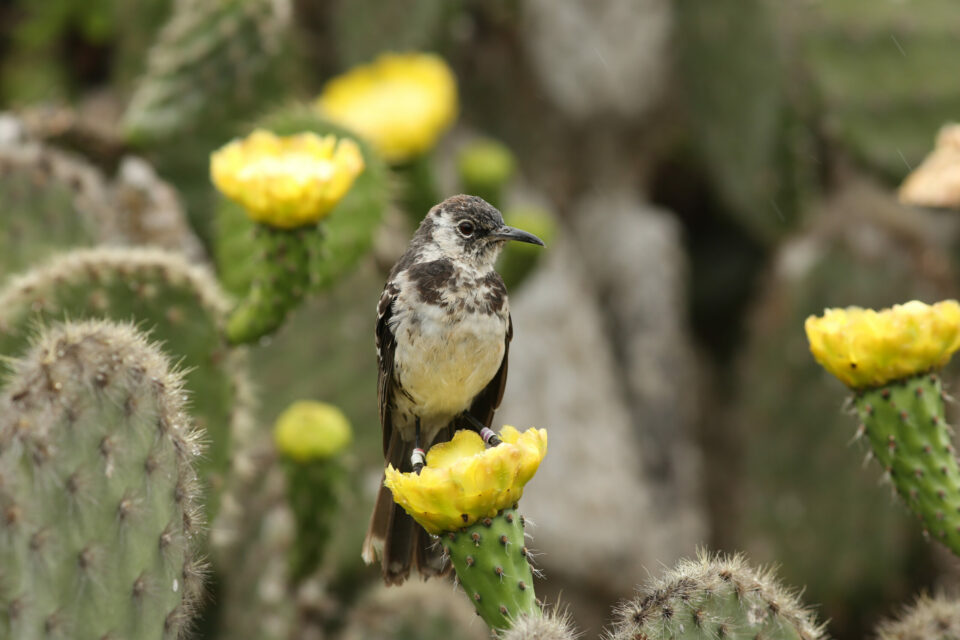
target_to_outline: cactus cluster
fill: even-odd
[[[93,321],[52,326],[33,342],[22,359],[12,362],[13,374],[0,400],[0,635],[25,640],[55,637],[92,638],[176,638],[188,625],[200,592],[203,565],[195,551],[202,531],[198,483],[193,466],[202,454],[201,435],[187,414],[182,375],[173,370],[164,354],[130,326]]]
[[[109,318],[120,321],[136,320],[189,370],[185,375],[185,384],[192,394],[192,414],[209,435],[210,446],[200,465],[200,473],[209,491],[207,506],[209,515],[216,513],[218,497],[231,456],[232,441],[244,438],[249,428],[251,405],[249,385],[244,370],[245,353],[228,348],[223,337],[223,327],[229,303],[212,276],[203,268],[191,265],[180,255],[153,249],[110,248],[103,247],[66,253],[11,280],[0,292],[0,353],[17,354],[26,343],[36,322],[91,318]]]

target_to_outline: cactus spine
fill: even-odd
[[[209,488],[208,515],[212,518],[218,506],[218,490],[222,485],[234,440],[242,438],[249,422],[250,405],[249,384],[245,376],[245,354],[227,347],[221,335],[229,303],[215,281],[204,269],[190,265],[180,255],[152,249],[100,248],[70,252],[12,280],[0,293],[0,353],[15,353],[22,349],[36,321],[53,321],[65,319],[106,318],[123,321],[135,319],[173,356],[182,358],[182,366],[190,370],[185,375],[185,384],[192,394],[193,412],[199,425],[207,430],[211,447],[200,464],[200,475]]]
[[[606,636],[606,640],[633,640],[639,638],[651,640],[672,640],[710,638],[729,638],[733,640],[779,639],[814,640],[824,637],[822,628],[815,622],[811,613],[802,607],[794,594],[781,588],[769,571],[758,571],[748,567],[740,556],[721,558],[701,553],[697,559],[681,561],[675,569],[641,590],[637,598],[620,606],[613,629]]]
[[[0,401],[0,635],[26,640],[55,637],[88,638],[176,638],[185,627],[201,586],[201,566],[193,551],[199,531],[199,491],[193,465],[200,454],[199,434],[184,410],[185,398],[182,375],[172,372],[165,355],[130,326],[95,321],[56,326],[44,332],[23,358],[13,364],[14,375]]]
[[[922,521],[926,531],[951,549],[955,554],[960,555],[960,472],[955,456],[949,429],[944,416],[944,403],[941,382],[936,374],[928,374],[913,377],[877,388],[858,393],[854,401],[860,424],[857,435],[867,435],[874,455],[908,506]]]
[[[505,509],[492,518],[485,518],[468,527],[441,535],[440,539],[452,562],[459,582],[483,619],[492,629],[501,630],[510,628],[512,620],[524,615],[531,616],[541,615],[534,591],[533,574],[524,537],[524,518],[514,509]]]

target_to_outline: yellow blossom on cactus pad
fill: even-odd
[[[312,401],[299,401],[294,403],[279,416],[274,426],[274,441],[277,448],[283,455],[298,462],[308,462],[312,460],[327,459],[337,454],[351,442],[352,432],[348,419],[338,407],[325,403]]]
[[[943,366],[960,346],[960,305],[954,299],[930,305],[914,301],[879,311],[854,307],[843,309],[826,309],[822,317],[811,316],[806,320],[805,327],[811,351],[817,362],[851,388],[858,389],[878,386]]]
[[[492,517],[500,510],[514,505],[521,496],[525,485],[535,474],[547,450],[547,432],[543,429],[529,429],[521,434],[512,426],[504,426],[500,432],[502,444],[487,449],[479,435],[472,431],[459,430],[450,442],[434,445],[427,454],[426,464],[421,473],[402,473],[389,465],[385,474],[385,485],[392,491],[394,499],[425,529],[432,534],[458,530],[484,517]]]
[[[328,214],[349,190],[355,179],[364,170],[364,161],[358,143],[347,138],[338,140],[334,135],[319,136],[310,132],[281,137],[265,130],[256,130],[245,139],[233,141],[211,154],[211,178],[218,190],[244,207],[253,221],[280,228],[292,228],[317,222]]]
[[[436,55],[419,53],[399,54],[388,53],[380,56],[374,62],[359,66],[328,81],[315,104],[325,116],[369,139],[388,162],[401,163],[432,148],[441,134],[455,121],[458,109],[456,82],[453,72],[442,58]]]

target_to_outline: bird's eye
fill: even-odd
[[[475,228],[473,223],[469,221],[463,221],[458,224],[457,229],[463,236],[468,237],[474,234]]]

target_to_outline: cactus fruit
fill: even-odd
[[[636,599],[620,605],[612,631],[606,635],[606,640],[629,640],[640,638],[651,640],[672,640],[710,638],[729,638],[733,640],[779,639],[814,640],[824,637],[823,629],[816,622],[811,612],[803,607],[794,593],[783,588],[775,579],[771,571],[755,570],[747,565],[741,556],[717,557],[701,552],[696,560],[683,560],[664,577],[653,581],[639,593]]]
[[[149,53],[147,69],[136,88],[124,115],[124,127],[130,137],[136,140],[154,140],[195,128],[200,120],[221,122],[238,113],[249,112],[268,95],[274,95],[268,90],[283,77],[275,67],[287,37],[291,8],[289,0],[230,0],[215,2],[203,0],[176,0],[169,20],[164,26]]]
[[[515,157],[507,146],[497,140],[489,139],[479,139],[470,142],[460,149],[457,156],[457,165],[462,193],[479,196],[498,209],[503,208],[503,191],[515,173],[516,165]]]
[[[484,518],[468,527],[441,535],[440,540],[452,563],[459,583],[473,602],[478,613],[492,630],[509,629],[512,620],[522,615],[540,616],[540,610],[534,593],[533,574],[529,561],[529,551],[525,544],[523,516],[514,508],[502,510],[492,518]]]
[[[182,358],[181,365],[187,369],[185,384],[192,394],[192,412],[200,426],[208,432],[209,448],[199,467],[201,477],[209,486],[208,513],[211,518],[217,509],[218,494],[229,459],[233,440],[242,438],[249,427],[250,401],[249,384],[245,376],[245,353],[227,348],[222,337],[223,324],[229,304],[216,282],[204,269],[191,265],[178,254],[152,249],[98,248],[71,252],[12,280],[0,293],[0,353],[11,354],[22,348],[37,321],[104,317],[124,321],[135,319],[172,355]]]
[[[960,637],[960,602],[942,596],[932,597],[921,595],[913,605],[905,609],[898,619],[884,621],[877,627],[877,640],[955,640]]]
[[[54,326],[42,332],[23,358],[12,363],[13,375],[0,399],[0,571],[0,636],[28,640],[47,638],[176,638],[186,627],[201,588],[203,567],[194,552],[200,529],[198,485],[194,465],[201,454],[200,435],[186,413],[182,374],[172,371],[166,356],[131,326],[89,321]]]
[[[310,249],[309,288],[316,290],[326,289],[340,280],[371,249],[375,231],[379,225],[388,202],[388,179],[385,165],[364,141],[355,138],[360,145],[366,167],[323,224],[323,236],[312,236],[320,243]],[[217,210],[217,238],[215,252],[218,271],[227,289],[237,295],[246,294],[257,278],[256,263],[249,258],[263,249],[254,230],[256,225],[248,218],[242,208],[222,197]],[[267,116],[258,125],[279,135],[311,132],[321,135],[334,134],[337,138],[352,137],[351,132],[327,122],[313,111],[301,106],[283,109]]]
[[[956,554],[960,555],[960,474],[949,430],[944,414],[944,400],[940,378],[932,372],[857,393],[854,402],[860,425],[857,435],[866,435],[872,447],[873,454],[908,506],[922,520],[925,531],[934,538],[940,540]]]

